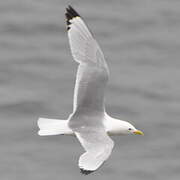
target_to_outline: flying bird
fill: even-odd
[[[78,64],[78,67],[74,92],[73,112],[69,116],[67,120],[40,118],[38,120],[39,132],[37,133],[41,136],[52,135],[75,135],[84,149],[86,151],[80,156],[78,164],[81,172],[86,175],[96,170],[108,159],[111,154],[114,144],[113,140],[109,137],[112,135],[135,134],[143,135],[142,131],[136,129],[133,125],[128,122],[110,117],[105,110],[105,97],[104,99],[105,88],[108,81],[109,73],[108,65],[107,64],[102,51],[96,40],[80,15],[69,5],[65,12],[66,20],[67,30],[71,52],[74,59]]]

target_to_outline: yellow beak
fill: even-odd
[[[142,131],[138,130],[137,130],[132,133],[139,135],[144,135],[144,133]]]

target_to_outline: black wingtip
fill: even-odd
[[[73,9],[71,5],[67,5],[69,6],[66,8],[66,13],[65,14],[66,18],[67,30],[71,29],[70,28],[69,25],[71,24],[70,21],[72,19],[76,17],[80,17],[80,15]]]
[[[73,17],[78,17],[76,16],[80,17],[80,16],[74,8],[70,5],[68,5],[68,8],[66,8],[67,11],[73,15]]]
[[[86,175],[87,175],[94,172],[94,171],[82,169],[80,167],[80,170],[81,174]]]

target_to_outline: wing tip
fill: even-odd
[[[91,170],[86,170],[82,168],[80,168],[80,170],[81,174],[86,175],[90,175],[88,174],[95,172]]]
[[[66,9],[66,13],[65,14],[66,20],[67,30],[71,29],[70,28],[70,26],[68,26],[72,23],[69,21],[76,17],[80,17],[80,16],[74,8],[70,5],[68,5],[68,7]]]

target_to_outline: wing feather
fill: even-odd
[[[90,31],[79,14],[70,6],[68,6],[66,14],[66,18],[68,34],[69,41],[72,54],[74,60],[78,62],[79,64],[76,80],[75,88],[74,93],[74,113],[77,109],[84,108],[91,108],[96,109],[102,111],[104,110],[104,92],[105,86],[108,80],[109,72],[104,56],[98,44]]]
[[[79,166],[83,174],[88,174],[94,171],[100,167],[103,163],[110,155],[114,145],[113,141],[110,138],[106,133],[103,124],[105,107],[104,109],[104,99],[105,87],[108,81],[109,71],[103,53],[94,37],[81,17],[70,5],[66,10],[66,17],[68,36],[71,50],[74,60],[78,62],[79,65],[76,77],[76,82],[74,92],[74,99],[73,112],[70,117],[68,125],[73,131],[76,135],[81,144],[84,148],[86,152],[80,156],[79,161]]]
[[[82,173],[92,172],[98,169],[109,157],[111,153],[114,146],[114,142],[112,140],[106,133],[103,129],[87,129],[86,127],[86,129],[75,132],[75,133],[81,144],[84,148],[86,152],[80,156],[79,161],[79,168],[80,168]]]

